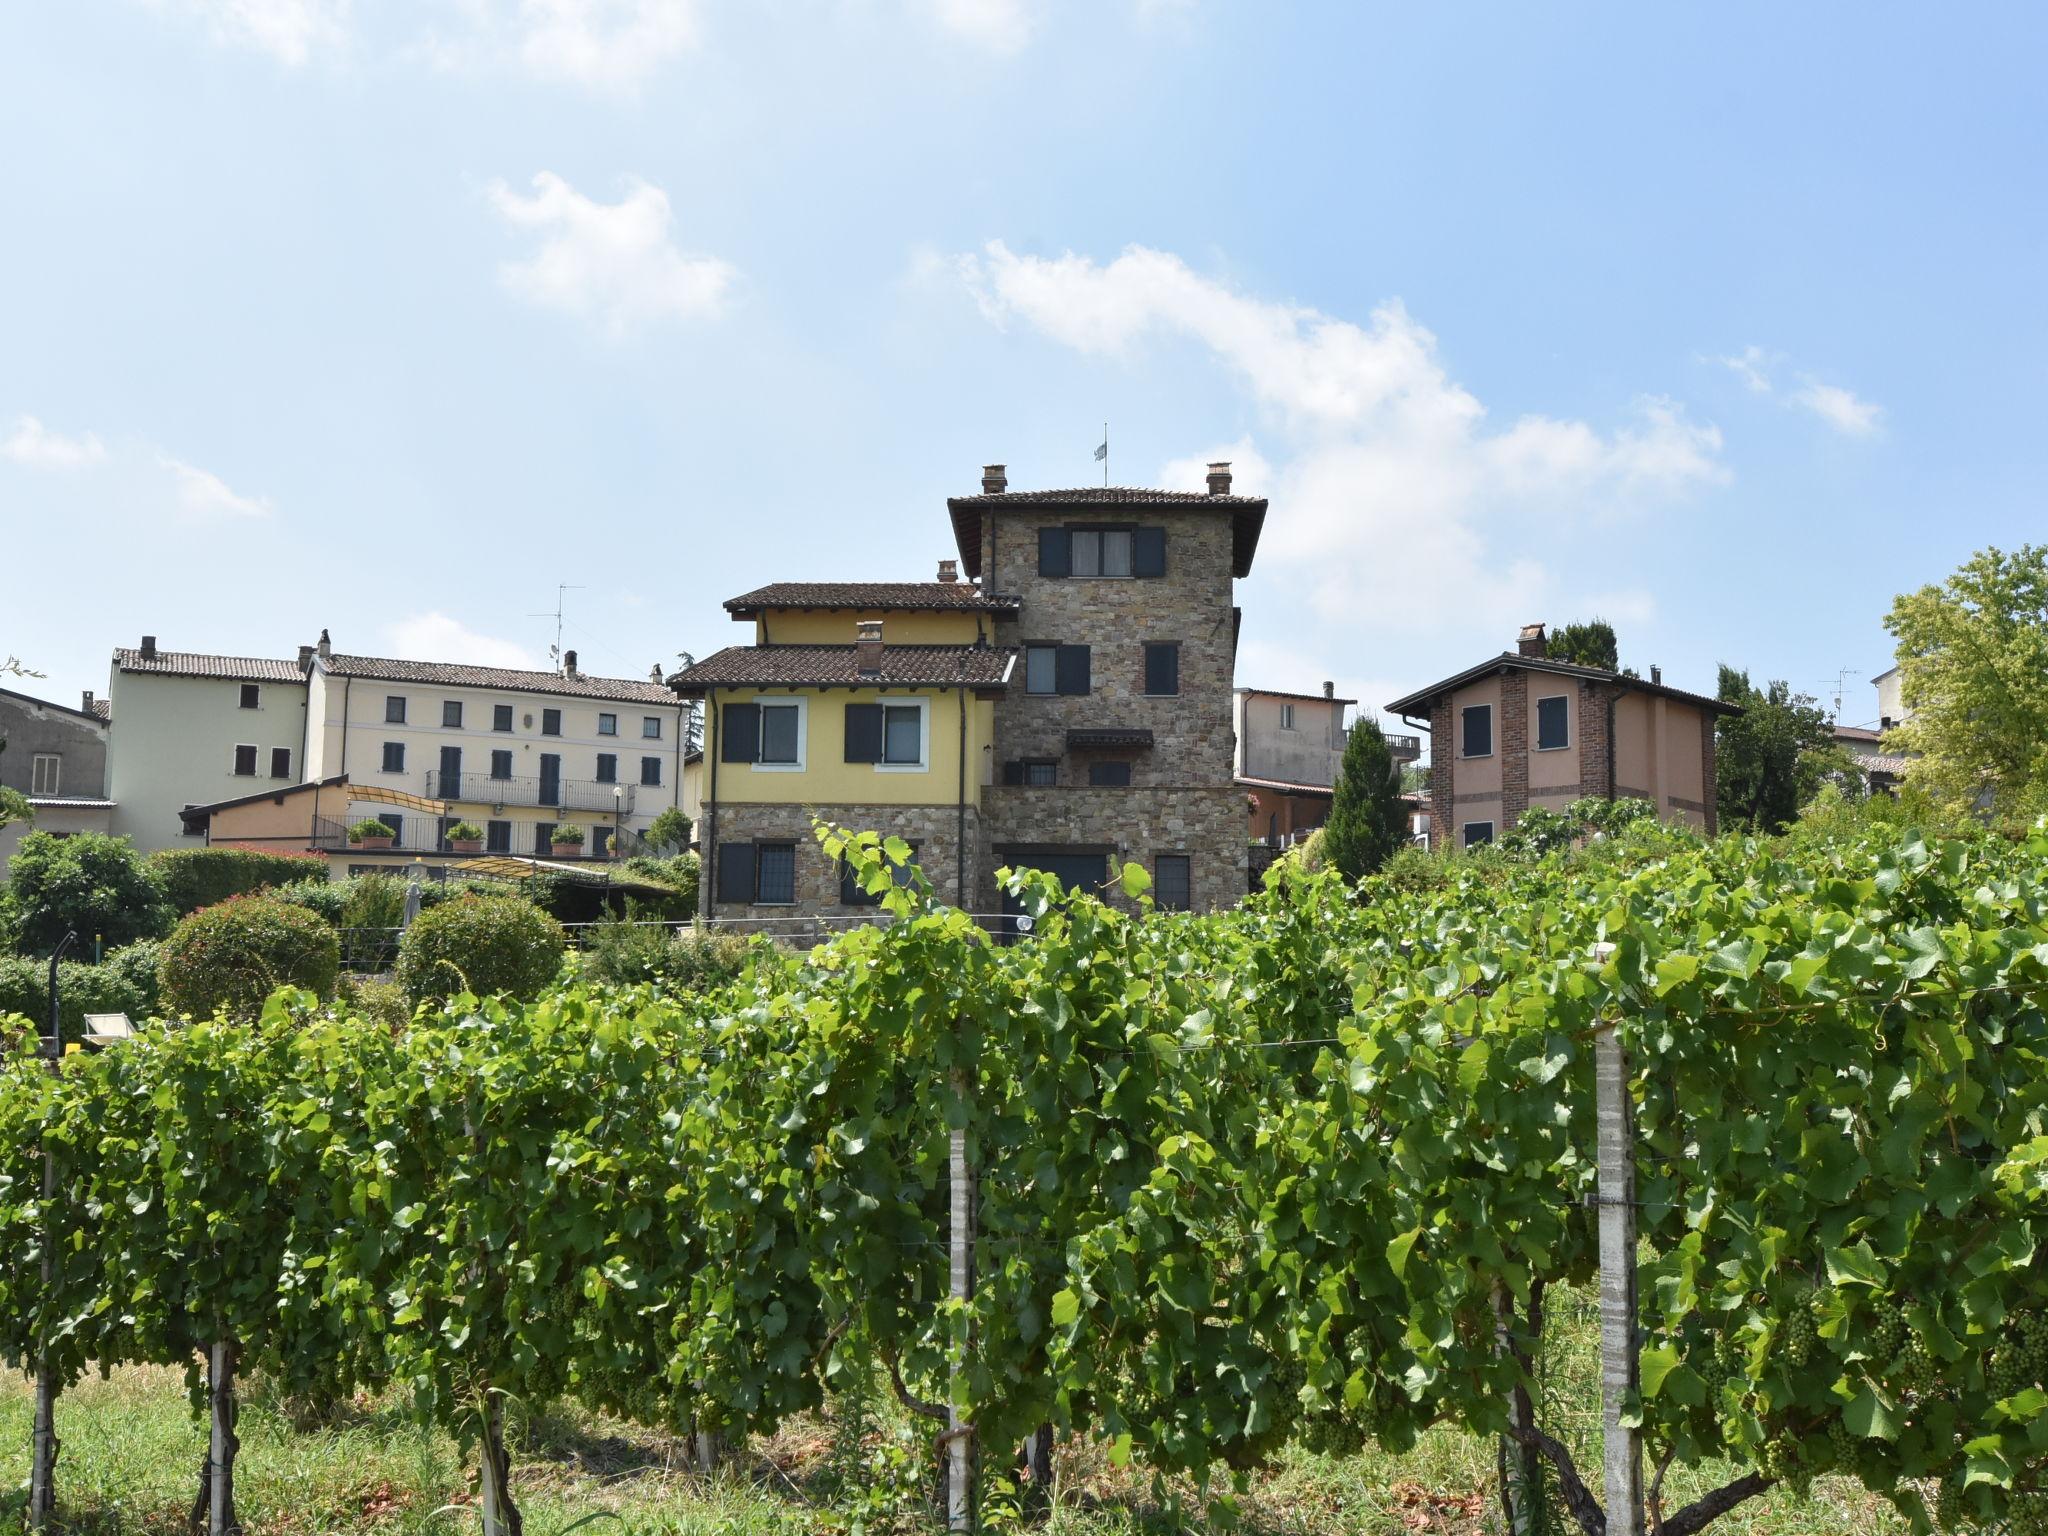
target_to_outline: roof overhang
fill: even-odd
[[[1741,707],[1727,702],[1630,675],[1513,653],[1503,653],[1384,706],[1386,712],[1398,716],[1427,715],[1436,698],[1489,675],[1502,675],[1516,671],[1528,671],[1576,681],[1607,684],[1622,692],[1634,692],[1669,698],[1715,714],[1741,715]]]

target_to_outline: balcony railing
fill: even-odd
[[[1391,756],[1398,762],[1412,762],[1420,757],[1422,748],[1421,738],[1417,735],[1389,733],[1384,737]]]
[[[349,829],[354,825],[379,820],[375,815],[359,814],[344,820],[316,816],[310,841],[314,849],[330,852],[449,854],[455,852],[443,833],[443,824],[452,824],[456,818],[436,818],[407,812],[399,817],[398,835],[389,848],[373,849],[349,839]],[[611,847],[599,853],[594,840],[584,845],[536,845],[534,824],[526,823],[513,826],[514,842],[502,852],[516,856],[549,859],[607,858],[617,856]],[[632,847],[630,834],[626,846]]]
[[[465,804],[505,805],[630,814],[635,810],[635,784],[565,779],[547,781],[534,777],[499,777],[484,773],[444,774],[439,768],[427,770],[425,794],[430,798]]]

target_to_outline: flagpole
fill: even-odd
[[[1110,470],[1108,450],[1109,444],[1109,431],[1107,422],[1105,420],[1104,433],[1104,484],[1107,488],[1110,482],[1109,477]]]

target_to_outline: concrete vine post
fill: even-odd
[[[1643,1536],[1644,1526],[1641,1431],[1638,1425],[1623,1423],[1631,1404],[1639,1401],[1640,1377],[1633,1113],[1629,1061],[1614,1022],[1607,1019],[1595,1031],[1595,1060],[1599,1215],[1601,1377],[1607,1536]],[[1596,955],[1604,961],[1612,952],[1612,945],[1596,946]]]
[[[960,1107],[962,1124],[950,1131],[949,1294],[959,1310],[947,1404],[946,1457],[946,1518],[948,1531],[967,1532],[975,1529],[973,1426],[963,1413],[962,1400],[967,1390],[967,1358],[971,1344],[969,1314],[974,1288],[974,1229],[976,1204],[965,1119],[970,1090],[969,1076],[964,1069],[955,1069],[953,1083]]]
[[[234,1466],[239,1444],[236,1428],[238,1413],[235,1384],[236,1349],[232,1340],[223,1336],[211,1341],[208,1351],[209,1444],[202,1479],[200,1507],[194,1510],[193,1526],[203,1528],[208,1536],[231,1536],[241,1528],[235,1512],[233,1486]]]

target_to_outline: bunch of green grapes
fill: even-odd
[[[1915,1333],[1909,1340],[1894,1377],[1900,1389],[1909,1393],[1924,1394],[1932,1390],[1937,1383],[1941,1362],[1921,1337]]]
[[[1987,1373],[1987,1385],[1995,1397],[2005,1398],[2048,1379],[2048,1321],[2033,1312],[2017,1315],[2010,1322],[2004,1339],[1995,1353]]]
[[[2030,1490],[2014,1492],[2011,1496],[2005,1521],[2002,1528],[2006,1536],[2048,1536],[2048,1494]]]
[[[1791,1308],[1780,1329],[1779,1340],[1784,1363],[1795,1370],[1808,1365],[1818,1339],[1818,1335],[1812,1307],[1802,1303]]]
[[[1871,1359],[1882,1364],[1895,1360],[1904,1348],[1911,1333],[1901,1306],[1890,1297],[1879,1297],[1871,1305],[1865,1317],[1865,1353]]]
[[[1764,1475],[1785,1486],[1797,1495],[1804,1495],[1810,1486],[1812,1473],[1802,1460],[1800,1440],[1788,1431],[1782,1431],[1764,1445],[1758,1464]]]

